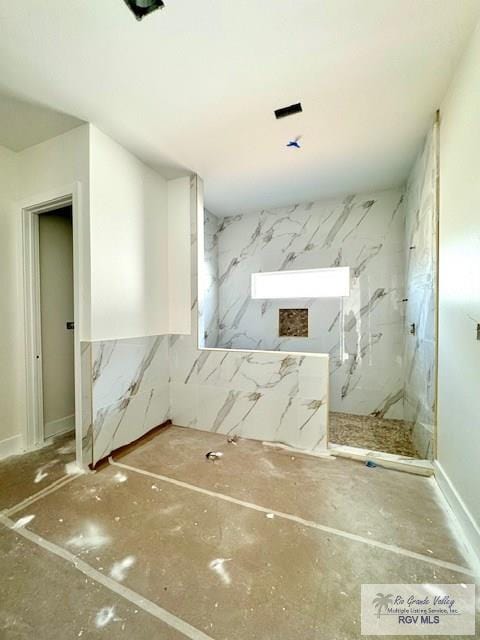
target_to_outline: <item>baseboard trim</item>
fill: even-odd
[[[434,467],[435,479],[439,488],[451,509],[456,519],[464,539],[463,541],[470,555],[474,570],[476,575],[480,576],[480,528],[477,524],[443,468],[438,461],[434,461]]]
[[[0,460],[8,457],[13,455],[17,455],[23,452],[23,437],[19,434],[11,437],[0,441]]]
[[[73,414],[44,424],[44,439],[47,440],[58,436],[71,431],[75,429],[75,415]]]

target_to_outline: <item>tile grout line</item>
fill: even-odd
[[[191,625],[138,593],[96,570],[87,563],[65,549],[49,541],[35,533],[23,527],[15,528],[15,523],[4,514],[0,514],[0,523],[9,529],[47,551],[59,557],[73,565],[76,569],[88,577],[155,617],[191,640],[213,640],[211,637]]]
[[[456,564],[431,557],[393,545],[374,540],[302,518],[298,516],[268,508],[194,485],[162,475],[147,471],[128,465],[114,461],[112,457],[109,457],[109,463],[133,472],[160,480],[200,493],[267,514],[273,514],[278,517],[321,531],[356,542],[361,543],[418,560],[453,571],[474,576],[474,572],[467,568]]]
[[[83,474],[79,473],[71,476],[65,475],[60,478],[42,490],[26,498],[22,501],[10,507],[0,511],[0,515],[4,515],[9,516],[27,507],[37,501],[61,488],[70,482]]]

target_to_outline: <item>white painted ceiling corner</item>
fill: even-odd
[[[0,91],[94,124],[168,178],[194,171],[205,179],[207,204],[217,216],[339,195],[349,192],[379,190],[402,184],[450,81],[454,68],[480,15],[479,0],[321,0],[238,0],[168,1],[165,7],[137,23],[122,0],[94,2],[49,0],[48,9],[36,2],[0,2]],[[0,131],[0,143],[15,149],[26,143],[16,126],[9,132],[10,114]],[[273,110],[301,100],[304,113],[276,121]],[[302,149],[288,150],[285,143],[302,133]]]

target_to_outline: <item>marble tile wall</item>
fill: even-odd
[[[200,287],[197,297],[197,264],[205,279],[204,250],[211,251],[212,244],[201,233],[197,238],[197,224],[204,225],[202,183],[196,178],[192,183],[192,218],[191,222],[192,240],[192,335],[170,336],[169,343],[171,418],[175,424],[258,439],[281,442],[308,450],[325,450],[328,414],[328,357],[324,355],[300,353],[283,353],[251,351],[249,346],[238,351],[232,350],[199,349],[197,345],[205,346],[206,319],[212,317],[207,286]],[[207,330],[207,341],[211,335]]]
[[[204,271],[203,276],[204,298],[204,336],[205,346],[216,346],[218,341],[219,318],[218,311],[218,234],[221,223],[219,219],[206,209],[204,210],[204,254],[203,267]]]
[[[92,424],[92,363],[91,359],[92,349],[92,342],[81,342],[81,390],[82,398],[81,403],[82,425],[82,459],[79,464],[88,465],[93,463],[93,454],[92,437],[93,433]]]
[[[404,282],[404,250],[405,216],[402,190],[390,190],[326,201],[309,203],[251,214],[223,217],[215,232],[215,252],[211,250],[211,221],[207,218],[206,245],[209,266],[218,258],[218,290],[214,293],[218,314],[218,334],[208,331],[207,345],[211,347],[329,353],[330,357],[331,410],[362,415],[372,414],[388,418],[403,418]],[[250,296],[250,274],[254,272],[323,267],[346,266],[351,267],[352,287],[350,298],[340,299],[306,300],[300,305],[309,308],[309,338],[278,338],[278,309],[288,307],[287,301],[252,300]],[[299,301],[291,301],[291,307],[299,307]],[[207,299],[206,307],[214,307]]]
[[[413,425],[413,441],[418,452],[424,458],[433,458],[433,436],[435,409],[435,307],[437,259],[436,252],[437,220],[436,193],[437,161],[436,146],[437,132],[434,128],[427,137],[408,180],[406,192],[406,237],[405,246],[406,296],[408,300],[406,307],[406,330],[404,360],[405,372],[404,401],[405,419]],[[408,329],[415,322],[416,332],[413,336]]]
[[[197,240],[197,211],[203,220],[203,201],[200,181],[194,177],[191,184],[192,318],[192,335],[152,336],[82,344],[82,386],[85,396],[84,437],[84,464],[96,463],[115,449],[133,441],[169,418],[178,425],[263,440],[281,442],[307,450],[326,450],[328,410],[328,356],[319,354],[201,349],[205,342],[205,319],[215,316],[214,304],[211,308],[203,306],[203,295],[197,296],[197,263],[202,265],[201,275],[205,281],[203,233]]]
[[[168,336],[151,336],[90,343],[91,355],[91,367],[90,371],[92,414],[90,432],[85,441],[84,463],[96,463],[115,449],[133,441],[169,418]]]

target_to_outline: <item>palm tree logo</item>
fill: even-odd
[[[377,593],[377,595],[372,602],[377,610],[377,617],[380,618],[381,613],[382,609],[387,609],[387,607],[393,603],[393,594],[387,594],[385,595],[381,593]]]

